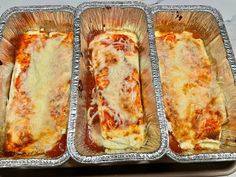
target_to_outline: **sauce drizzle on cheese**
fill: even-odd
[[[92,99],[87,113],[88,121],[89,137],[100,146],[104,146],[106,150],[129,149],[136,149],[141,147],[145,142],[145,125],[143,119],[143,111],[141,101],[139,74],[139,68],[137,38],[132,33],[116,31],[111,32],[105,32],[93,37],[93,39],[89,44],[90,58],[89,56],[90,71],[94,76],[95,82],[95,86],[93,90]],[[100,126],[100,130],[95,130],[93,123],[93,120],[99,117]],[[94,105],[98,106],[96,112],[94,112]],[[92,110],[94,114],[90,114]]]
[[[175,151],[181,152],[183,150],[185,150],[219,149],[220,145],[221,129],[222,124],[226,122],[226,115],[224,95],[217,81],[216,71],[214,70],[213,65],[206,52],[203,41],[189,32],[175,33],[172,32],[166,33],[157,32],[155,33],[159,60],[165,110],[169,122],[171,126],[171,147],[175,147]]]
[[[69,97],[71,70],[73,32],[66,33],[52,32],[50,33],[34,31],[30,31],[19,36],[17,43],[19,44],[16,53],[16,58],[11,85],[9,102],[7,106],[6,120],[7,124],[7,133],[5,145],[5,151],[9,153],[24,154],[32,155],[39,154],[45,154],[52,157],[57,156],[63,153],[66,145],[64,138],[66,131],[68,115]]]

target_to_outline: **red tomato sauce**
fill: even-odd
[[[86,107],[87,111],[91,106],[92,98],[92,91],[95,86],[95,79],[92,73],[88,70],[86,74],[86,77],[84,85],[86,89]],[[90,134],[89,130],[88,125],[86,125],[85,136],[84,142],[88,147],[90,149],[96,152],[102,152],[104,151],[104,147],[97,145],[94,141],[90,139],[89,132]],[[91,55],[92,51],[91,50],[87,50],[86,53],[86,59],[91,59]],[[92,110],[91,111],[91,115],[95,114],[98,110],[97,105],[94,105]],[[94,119],[94,122],[92,123],[96,124],[100,122],[98,114]]]
[[[53,158],[53,157],[57,157],[63,154],[66,150],[66,134],[63,134],[61,138],[53,148],[46,153],[46,156]]]
[[[169,143],[171,150],[177,153],[182,153],[183,152],[179,145],[179,144],[173,135],[171,133],[169,134],[170,142]]]

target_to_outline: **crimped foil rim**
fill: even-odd
[[[67,144],[69,152],[72,158],[78,162],[83,163],[102,163],[124,161],[130,161],[151,160],[155,160],[161,158],[165,153],[167,149],[168,140],[166,122],[164,113],[163,104],[159,95],[158,92],[161,92],[161,85],[158,72],[157,71],[158,66],[156,62],[156,57],[154,35],[152,25],[151,15],[148,7],[144,3],[136,1],[129,1],[99,2],[93,1],[95,2],[86,2],[81,4],[77,7],[74,26],[74,35],[75,33],[74,48],[73,64],[72,73],[73,75],[72,82],[71,99],[69,121],[68,130]],[[129,153],[109,154],[93,156],[88,156],[82,155],[76,150],[75,143],[76,121],[77,117],[78,93],[77,89],[78,85],[80,68],[79,70],[80,54],[80,16],[83,11],[90,8],[97,8],[106,7],[109,6],[116,6],[121,8],[125,7],[129,7],[138,8],[144,10],[147,18],[147,23],[149,39],[152,76],[153,82],[155,89],[155,94],[157,115],[159,116],[160,130],[161,138],[160,136],[161,141],[159,149],[157,151],[150,153]]]
[[[228,61],[233,75],[234,81],[235,84],[236,82],[236,62],[235,58],[229,38],[226,30],[222,16],[218,10],[210,6],[200,5],[157,5],[155,4],[151,6],[151,10],[152,16],[157,12],[166,11],[174,11],[178,10],[185,11],[191,11],[208,12],[212,14],[215,18],[219,27],[221,36],[222,36],[223,41],[226,53],[226,57]],[[209,153],[189,155],[181,155],[177,154],[171,150],[171,149],[168,145],[167,155],[172,159],[178,162],[186,163],[193,162],[201,162],[222,161],[227,161],[236,160],[236,153]],[[156,57],[159,62],[158,56],[156,56]]]
[[[63,155],[59,157],[53,159],[39,158],[33,158],[5,159],[0,159],[0,168],[9,167],[30,167],[28,166],[35,167],[51,167],[60,165],[67,161],[70,157],[68,151],[68,147],[67,149]],[[0,20],[0,41],[2,41],[3,35],[2,31],[3,33],[4,26],[9,17],[14,14],[21,12],[26,12],[45,11],[62,11],[69,12],[74,14],[75,10],[75,8],[71,6],[65,5],[49,5],[51,6],[46,5],[44,6],[27,6],[13,7],[8,9],[1,15]]]

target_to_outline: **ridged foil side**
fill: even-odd
[[[23,159],[17,158],[18,159],[2,158],[0,160],[0,168],[7,167],[7,168],[12,167],[48,167],[57,166],[62,164],[67,161],[70,157],[67,149],[66,151],[62,156],[54,158],[27,158]],[[44,6],[37,6],[13,7],[7,10],[1,15],[0,20],[0,40],[1,42],[3,38],[3,34],[4,26],[7,20],[13,15],[20,12],[29,12],[46,11],[53,12],[60,11],[69,12],[73,14],[74,14],[75,10],[75,8],[67,5],[51,6],[46,5]]]
[[[153,160],[159,159],[165,154],[167,147],[168,141],[166,121],[164,117],[163,104],[161,98],[161,85],[158,72],[158,66],[156,62],[156,56],[155,47],[154,34],[152,30],[152,22],[151,18],[150,11],[146,5],[140,2],[130,1],[124,1],[122,2],[87,2],[82,4],[77,8],[75,20],[74,31],[75,36],[74,45],[74,50],[73,65],[72,76],[73,74],[72,83],[71,97],[70,108],[69,125],[68,132],[67,143],[70,155],[77,161],[83,163],[103,163],[107,162],[128,161]],[[159,149],[157,151],[150,153],[132,153],[114,154],[110,154],[91,156],[85,156],[80,154],[77,150],[75,144],[76,123],[77,115],[77,109],[79,97],[78,96],[78,91],[80,71],[79,65],[80,61],[80,29],[81,31],[80,22],[80,17],[81,13],[87,9],[91,8],[112,7],[110,6],[121,7],[119,8],[129,7],[138,8],[143,10],[146,14],[148,24],[149,42],[150,48],[151,62],[153,82],[154,83],[156,96],[155,95],[156,103],[157,113],[160,118],[160,127],[161,141]]]
[[[208,12],[212,14],[215,18],[217,22],[219,27],[220,33],[222,37],[226,53],[226,56],[230,66],[233,76],[234,80],[234,84],[236,80],[236,63],[233,51],[230,42],[224,23],[222,16],[219,12],[218,10],[209,6],[195,5],[181,5],[177,6],[171,5],[158,5],[154,4],[156,5],[152,5],[151,9],[152,17],[156,12],[171,11],[187,11],[204,12]],[[183,155],[177,154],[170,149],[168,146],[167,155],[175,161],[188,163],[191,162],[200,162],[221,161],[225,161],[236,160],[236,152],[230,153],[225,152],[223,153],[205,153],[190,155]],[[158,62],[158,56],[156,56],[157,60]],[[160,94],[161,99],[163,99],[161,95]]]

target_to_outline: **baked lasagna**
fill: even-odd
[[[90,72],[92,76],[89,80],[90,84],[94,81],[93,86],[91,89],[91,98],[87,106],[87,138],[93,147],[102,147],[101,150],[105,150],[105,152],[118,152],[130,150],[135,150],[139,149],[144,145],[146,140],[145,135],[145,126],[143,110],[141,99],[139,72],[139,62],[138,39],[133,33],[120,31],[108,31],[95,35],[89,43],[88,49],[89,53],[88,57]]]
[[[66,129],[67,128],[69,96],[71,73],[73,32],[66,33],[54,32],[47,33],[43,31],[30,31],[18,36],[16,42],[16,55],[9,96],[9,101],[7,105],[6,116],[6,135],[4,149],[6,153],[17,154],[36,155],[45,154],[49,156],[56,156],[65,151]]]
[[[205,49],[203,41],[195,36],[193,33],[185,31],[181,33],[174,33],[172,32],[164,33],[156,31],[155,33],[160,69],[164,103],[166,115],[169,123],[169,130],[171,134],[170,141],[170,145],[173,150],[180,152],[184,151],[203,150],[215,150],[220,148],[220,142],[222,125],[226,122],[226,113],[224,96],[218,81],[216,71],[214,67],[213,62],[208,56]]]

